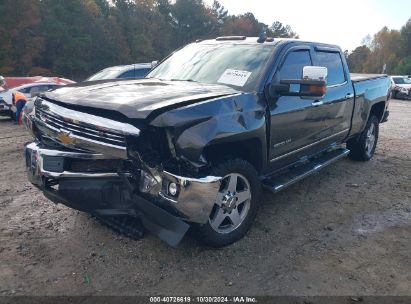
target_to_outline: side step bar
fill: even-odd
[[[276,176],[270,177],[262,181],[264,187],[269,190],[275,193],[280,191],[302,179],[318,171],[330,164],[348,155],[349,149],[339,148],[316,158],[311,159],[308,163],[295,167],[287,171],[283,174]]]

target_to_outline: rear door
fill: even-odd
[[[341,140],[347,136],[350,128],[354,104],[354,90],[349,75],[348,69],[342,57],[343,56],[339,49],[327,47],[315,47],[313,59],[315,65],[320,66],[327,67],[328,71],[327,82],[327,91],[325,96],[322,100],[323,105],[321,107],[323,118],[323,133],[325,137],[330,137],[330,142]],[[324,143],[326,146],[327,142]]]

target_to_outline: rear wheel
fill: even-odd
[[[207,223],[198,226],[198,231],[201,241],[210,246],[215,247],[221,247],[232,243],[242,238],[248,231],[256,215],[258,207],[258,196],[260,192],[260,185],[256,171],[252,165],[243,160],[235,159],[223,163],[216,167],[214,171],[215,175],[223,177],[221,185],[211,213]]]
[[[376,115],[372,115],[369,119],[365,128],[363,132],[356,138],[351,139],[347,143],[347,147],[350,151],[349,158],[355,160],[364,161],[368,161],[373,157],[376,147],[378,139],[379,131],[379,120]]]

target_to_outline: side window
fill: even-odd
[[[343,65],[340,53],[336,52],[317,52],[318,64],[320,66],[327,67],[328,70],[327,83],[328,86],[336,85],[344,83],[346,80],[344,72]]]
[[[118,78],[132,78],[136,77],[134,75],[134,70],[131,70],[127,71],[121,74]]]
[[[303,67],[312,65],[311,60],[310,54],[308,50],[303,50],[299,51],[295,51],[288,54],[279,72],[280,79],[301,79],[302,75]]]
[[[298,51],[294,51],[288,54],[287,55],[278,73],[277,78],[278,80],[285,79],[302,79],[303,67],[306,66],[311,66],[312,64],[311,58],[309,50],[300,50]],[[290,92],[298,92],[301,86],[293,83],[290,87]]]
[[[135,77],[138,78],[142,78],[146,76],[150,70],[151,69],[135,69]]]

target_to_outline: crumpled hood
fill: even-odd
[[[191,102],[200,101],[221,96],[225,96],[240,93],[240,92],[223,85],[213,85],[184,81],[163,81],[155,79],[140,79],[136,80],[126,80],[103,82],[86,82],[63,87],[53,91],[45,93],[46,98],[63,103],[85,107],[90,107],[100,109],[112,110],[121,113],[131,119],[144,119],[154,111],[171,107],[181,106]]]

